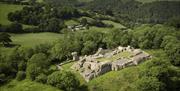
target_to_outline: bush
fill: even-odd
[[[9,24],[11,25],[6,25],[0,26],[0,32],[5,32],[18,33],[23,33],[24,32],[22,24],[15,22],[13,23]]]
[[[23,71],[19,71],[16,75],[16,80],[20,81],[25,79],[26,75],[27,74]]]
[[[66,91],[73,91],[79,87],[80,83],[79,82],[73,74],[69,72],[63,72],[57,71],[53,73],[49,76],[48,77],[47,83],[51,85],[60,88],[58,89],[62,89]]]
[[[47,70],[50,63],[47,59],[48,59],[46,55],[42,53],[37,53],[39,54],[35,54],[28,60],[27,67],[27,71],[26,69],[27,75],[27,77],[31,79],[31,80],[35,80],[36,77],[42,73],[45,73],[46,69]]]
[[[47,81],[47,76],[44,74],[39,74],[41,75],[37,76],[35,81],[42,83],[46,83]]]

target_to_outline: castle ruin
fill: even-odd
[[[140,49],[135,49],[129,46],[127,47],[123,47],[119,46],[119,47],[112,51],[101,49],[103,48],[99,48],[99,50],[93,55],[86,56],[80,57],[80,58],[71,68],[75,70],[80,72],[80,73],[84,78],[87,82],[93,79],[94,78],[99,76],[110,71],[116,71],[120,70],[129,66],[135,66],[142,62],[151,58],[151,56],[147,53],[143,51]],[[110,60],[104,61],[98,61],[98,59],[103,58],[110,58],[118,54],[123,52],[127,52],[131,53],[128,58],[122,57],[121,56],[114,60],[115,61]],[[74,52],[73,55],[77,57],[77,54],[76,56]],[[75,59],[74,57],[73,59]]]

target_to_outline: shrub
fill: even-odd
[[[42,83],[46,83],[47,81],[47,76],[45,74],[41,74],[37,76],[35,81]]]
[[[68,91],[73,91],[79,87],[80,83],[79,82],[73,74],[69,72],[63,72],[57,71],[53,73],[49,76],[48,77],[47,83],[51,85],[60,88],[58,89],[62,89]]]

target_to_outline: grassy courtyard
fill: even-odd
[[[126,51],[124,52],[122,52],[112,56],[113,57],[107,58],[100,58],[96,60],[101,61],[114,61],[118,60],[118,59],[123,57],[124,58],[130,58],[130,57],[132,54],[130,52]]]

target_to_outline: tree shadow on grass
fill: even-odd
[[[86,85],[82,85],[76,90],[79,91],[89,91],[88,88],[88,86]]]
[[[6,44],[4,45],[0,45],[0,46],[8,48],[18,47],[22,46],[18,44]]]

